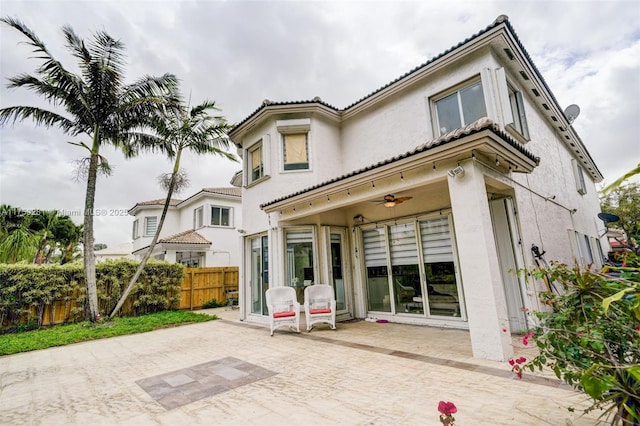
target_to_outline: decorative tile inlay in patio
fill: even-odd
[[[171,409],[208,397],[275,375],[276,373],[266,369],[232,357],[227,357],[222,359],[136,381],[136,383],[164,408]]]

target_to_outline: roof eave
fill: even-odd
[[[272,115],[291,113],[312,113],[319,114],[333,121],[338,122],[341,120],[341,113],[336,109],[325,104],[313,101],[309,102],[272,103],[263,105],[245,120],[235,127],[228,133],[229,137],[237,147],[242,147],[242,137],[254,127]]]

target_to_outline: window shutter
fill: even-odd
[[[387,265],[387,260],[386,245],[384,233],[384,228],[377,228],[363,231],[364,258],[366,267],[385,266]]]
[[[481,79],[484,98],[487,114],[489,118],[495,121],[499,121],[497,109],[497,104],[495,96],[496,91],[494,89],[494,82],[492,70],[488,68],[483,68],[481,71]]]
[[[504,126],[514,123],[514,119],[511,106],[505,71],[504,68],[497,68],[496,71],[496,75],[498,90],[499,97],[502,114],[503,124]]]
[[[420,221],[420,226],[423,254],[425,263],[431,263],[453,261],[453,254],[449,224],[447,216],[442,218]]]
[[[416,245],[415,230],[413,223],[409,224],[394,225],[390,227],[390,252],[392,263],[392,265],[414,265],[418,264],[418,253]]]
[[[271,156],[270,137],[269,133],[262,136],[262,150],[263,172],[263,176],[269,176],[271,172]]]

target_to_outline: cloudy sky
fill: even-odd
[[[354,102],[489,25],[500,15],[505,13],[562,107],[579,104],[582,114],[573,124],[608,183],[634,167],[640,160],[640,2],[634,1],[320,1],[149,1],[22,1],[0,0],[0,15],[16,17],[26,23],[69,68],[74,69],[74,61],[66,54],[60,28],[67,23],[85,40],[99,29],[126,43],[128,56],[127,77],[130,82],[144,75],[176,74],[181,81],[182,94],[191,95],[193,105],[207,99],[214,100],[231,123],[239,122],[257,108],[265,98],[274,101],[308,100],[316,96],[341,109]],[[27,121],[0,129],[0,203],[31,209],[38,208],[80,213],[84,203],[85,183],[73,179],[74,161],[84,155],[81,149],[65,143],[71,139],[55,129],[35,128],[32,122]],[[170,163],[161,156],[147,155],[127,161],[117,151],[103,151],[115,168],[115,175],[98,181],[96,208],[105,209],[109,215],[95,219],[96,242],[113,245],[129,241],[132,218],[122,215],[138,201],[164,197],[156,182],[157,175],[170,171]],[[0,29],[0,106],[43,105],[40,99],[23,90],[6,90],[7,78],[23,72],[32,72],[39,63],[32,59],[18,32],[4,25]],[[181,196],[186,197],[204,187],[227,186],[240,165],[216,157],[196,158],[182,158],[192,184]]]

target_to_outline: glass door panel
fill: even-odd
[[[456,277],[452,243],[448,217],[441,217],[434,219],[420,221],[420,230],[424,263],[428,303],[430,315],[460,317],[460,294]]]
[[[286,267],[288,281],[287,285],[294,287],[296,289],[297,299],[300,304],[304,304],[304,291],[305,287],[314,284],[314,268],[313,233],[311,229],[306,230],[286,230],[286,254],[287,252]]]
[[[398,224],[389,226],[389,242],[392,272],[393,288],[395,308],[395,313],[407,313],[424,315],[424,309],[420,276],[418,250],[416,239],[415,223]]]
[[[251,274],[250,278],[251,292],[251,313],[263,315],[267,315],[268,311],[265,301],[265,297],[266,291],[269,287],[268,272],[268,238],[266,236],[251,239]]]
[[[336,299],[336,311],[338,312],[347,310],[344,270],[343,247],[343,233],[332,233],[330,235],[330,257],[331,279]]]
[[[384,228],[367,229],[362,232],[364,248],[364,259],[367,276],[366,281],[368,301],[368,311],[374,311],[391,312],[391,298],[389,286],[389,280],[387,264],[387,246],[384,232]]]

